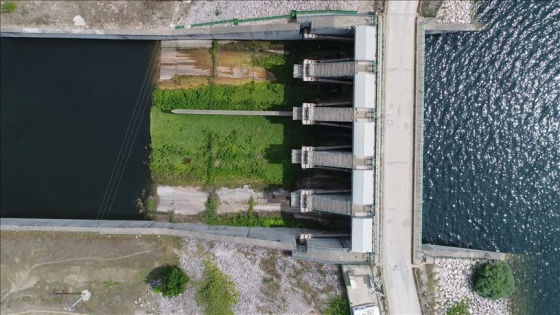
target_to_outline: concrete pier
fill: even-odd
[[[486,26],[484,24],[474,23],[447,24],[445,23],[435,23],[434,19],[430,19],[425,25],[425,33],[429,35],[430,34],[437,34],[454,32],[477,31],[485,30]]]
[[[503,253],[471,249],[454,247],[435,245],[423,244],[423,252],[425,256],[430,257],[458,258],[473,259],[480,259],[497,260],[504,261],[507,257],[507,253]]]
[[[171,112],[175,114],[200,115],[228,115],[251,116],[277,116],[290,117],[294,114],[290,111],[258,111],[224,110],[202,110],[180,109],[175,109]]]

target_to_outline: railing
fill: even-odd
[[[377,263],[380,259],[380,231],[381,185],[381,138],[381,124],[382,106],[383,66],[383,17],[377,14],[377,49],[376,76],[377,89],[376,112],[378,118],[376,122],[376,139],[375,154],[374,201],[375,214],[374,221],[374,240],[373,249],[378,255],[374,257]]]
[[[415,111],[414,148],[414,181],[413,214],[413,263],[417,264],[421,262],[422,258],[422,210],[423,188],[423,131],[424,109],[424,60],[425,30],[423,22],[418,22],[416,29],[416,88]]]
[[[237,25],[243,23],[247,23],[283,19],[297,19],[298,16],[305,15],[357,15],[357,11],[337,10],[314,10],[300,11],[292,10],[290,14],[286,15],[282,15],[263,17],[243,19],[236,19],[238,18],[231,19],[208,22],[191,24],[191,27],[201,27],[218,25],[223,24],[230,24]],[[181,28],[179,25],[175,28]]]

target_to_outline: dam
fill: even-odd
[[[291,250],[294,257],[336,262],[371,262],[380,267],[386,297],[385,311],[389,313],[421,313],[411,268],[424,260],[422,241],[422,209],[423,95],[424,35],[427,27],[416,19],[417,1],[393,3],[384,17],[373,14],[353,15],[300,15],[294,24],[257,26],[215,27],[207,29],[176,29],[165,32],[124,30],[118,31],[80,31],[82,32],[2,29],[1,37],[163,40],[213,39],[242,40],[312,40],[316,39],[353,40],[355,44],[355,54],[353,60],[317,60],[307,59],[293,69],[294,77],[306,81],[317,81],[354,85],[353,101],[345,104],[304,103],[293,109],[292,118],[306,124],[332,123],[351,126],[353,132],[351,149],[306,146],[292,150],[292,162],[306,168],[344,169],[352,172],[352,190],[345,192],[321,189],[295,190],[290,197],[292,207],[302,212],[314,211],[334,213],[352,218],[352,228],[349,235],[339,236],[320,235],[315,231],[292,231],[286,241],[279,242],[283,249]],[[2,221],[2,229],[18,229],[27,226],[56,228],[56,223],[45,224],[40,220]],[[236,230],[235,238],[260,238],[259,234]],[[81,222],[93,229],[102,223]],[[130,222],[119,227],[125,229],[137,223]],[[175,229],[168,225],[161,225],[157,229]],[[337,254],[344,254],[344,259],[333,259]]]

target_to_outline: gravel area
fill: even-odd
[[[436,15],[436,23],[454,24],[457,23],[472,23],[473,17],[472,13],[474,8],[474,4],[469,0],[445,0]]]
[[[16,9],[13,13],[1,14],[0,25],[4,27],[70,28],[87,29],[165,29],[174,28],[177,24],[186,25],[197,23],[240,18],[238,19],[290,14],[291,10],[321,10],[325,9],[340,10],[356,10],[360,12],[374,11],[376,1],[351,0],[325,0],[321,1],[309,0],[245,1],[155,1],[151,0],[137,1],[91,1],[69,0],[63,1],[28,0],[24,1],[16,1]],[[290,22],[288,20],[273,20],[274,23]],[[255,23],[272,23],[269,21]]]
[[[28,0],[24,1],[15,1],[17,7],[13,13],[1,13],[0,26],[5,27],[68,28],[75,29],[118,29],[122,28],[143,29],[167,29],[174,26],[177,21],[188,11],[189,3],[185,1],[154,1],[150,0],[138,1],[93,1],[71,0],[61,1]]]
[[[184,250],[179,253],[181,266],[187,273],[191,279],[191,284],[201,280],[204,260],[210,260],[226,274],[231,276],[239,293],[239,302],[233,311],[237,314],[315,314],[319,312],[324,303],[329,297],[342,294],[342,286],[340,282],[340,272],[338,266],[319,264],[299,260],[295,260],[279,251],[219,242],[209,242],[197,240],[186,239]],[[185,293],[175,299],[165,299],[160,296],[155,298],[159,314],[202,314],[203,310],[195,303],[195,288],[190,284]]]
[[[492,300],[480,297],[473,290],[473,273],[476,268],[488,260],[468,259],[459,259],[437,258],[434,265],[434,269],[437,286],[437,290],[435,293],[435,315],[445,315],[448,307],[458,302],[465,300],[469,300],[469,310],[471,315],[488,315],[486,314],[500,315],[511,314],[508,310],[508,305],[509,299]]]
[[[291,10],[321,10],[325,9],[334,10],[355,10],[361,12],[373,11],[374,7],[375,1],[354,1],[338,0],[316,1],[312,0],[308,1],[302,0],[281,0],[279,1],[196,1],[192,2],[188,14],[182,18],[180,24],[190,25],[190,24],[232,19],[236,18],[240,19],[290,14]]]

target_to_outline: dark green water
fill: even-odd
[[[480,1],[480,20],[488,25],[487,31],[476,33],[462,33],[440,36],[428,36],[426,42],[426,70],[424,186],[424,237],[427,242],[498,251],[529,254],[530,262],[528,269],[515,276],[527,285],[519,290],[531,299],[531,308],[536,315],[560,314],[560,2],[556,1]]]
[[[148,160],[149,136],[149,96],[152,73],[149,69],[156,42],[80,40],[8,39],[3,37],[0,41],[1,71],[0,105],[1,113],[1,217],[69,218],[132,218],[137,216],[135,201],[150,184]]]

